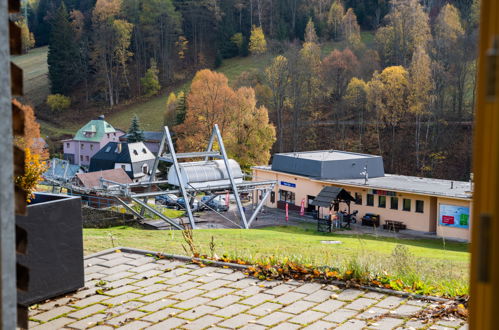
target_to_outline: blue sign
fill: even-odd
[[[280,185],[289,187],[296,188],[296,184],[288,182],[282,181],[281,180]]]
[[[458,206],[441,204],[440,207],[439,225],[444,226],[462,228],[469,228],[469,208],[467,207]]]

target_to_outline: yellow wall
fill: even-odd
[[[438,212],[440,203],[462,206],[470,206],[471,200],[463,200],[437,197],[401,192],[396,192],[398,199],[398,210],[391,210],[390,196],[386,196],[386,207],[382,208],[378,207],[378,195],[374,195],[374,206],[367,206],[367,193],[370,188],[366,187],[351,186],[342,184],[333,184],[300,176],[255,168],[253,171],[253,177],[254,181],[275,180],[278,182],[274,189],[275,193],[275,202],[271,203],[270,198],[266,201],[266,206],[271,207],[277,207],[277,202],[279,199],[279,189],[290,191],[295,193],[295,205],[299,206],[303,197],[305,200],[305,207],[307,207],[307,195],[315,196],[327,185],[341,187],[349,192],[354,197],[356,192],[362,194],[362,206],[351,202],[351,211],[359,210],[359,213],[357,217],[358,221],[367,213],[371,213],[380,214],[381,224],[388,220],[402,221],[408,229],[426,232],[436,232],[438,236],[443,235],[448,238],[456,238],[469,240],[469,230],[458,228],[451,228],[438,226]],[[402,211],[402,205],[404,197],[411,200],[411,211]],[[425,203],[423,213],[416,213],[416,200],[421,200]],[[280,185],[281,181],[293,183],[297,186],[295,188]],[[348,207],[344,204],[340,204],[340,209],[342,210]]]

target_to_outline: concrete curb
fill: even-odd
[[[437,302],[446,302],[454,300],[441,297],[422,295],[413,293],[398,291],[390,289],[375,287],[361,285],[353,288],[366,290],[375,292],[407,298],[432,301]],[[249,265],[242,265],[206,259],[190,257],[181,255],[169,254],[161,254],[164,258],[178,260],[188,262],[195,260],[211,266],[222,267],[227,267],[243,271],[248,269]],[[127,253],[132,253],[144,255],[151,255],[156,256],[158,252],[146,250],[124,247],[117,247],[104,250],[84,257],[84,259],[88,259],[101,256],[106,254],[113,253],[117,250]],[[345,282],[335,280],[331,281],[316,281],[325,284],[332,284],[341,287],[346,287]]]

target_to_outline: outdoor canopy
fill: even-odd
[[[311,203],[311,205],[323,207],[329,207],[335,202],[345,202],[349,204],[350,202],[356,200],[344,189],[339,187],[325,186],[317,196]]]

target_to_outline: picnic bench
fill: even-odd
[[[402,222],[401,221],[389,220],[385,220],[385,222],[383,225],[383,229],[392,231],[399,232],[399,230],[404,230],[406,229],[406,225]]]

